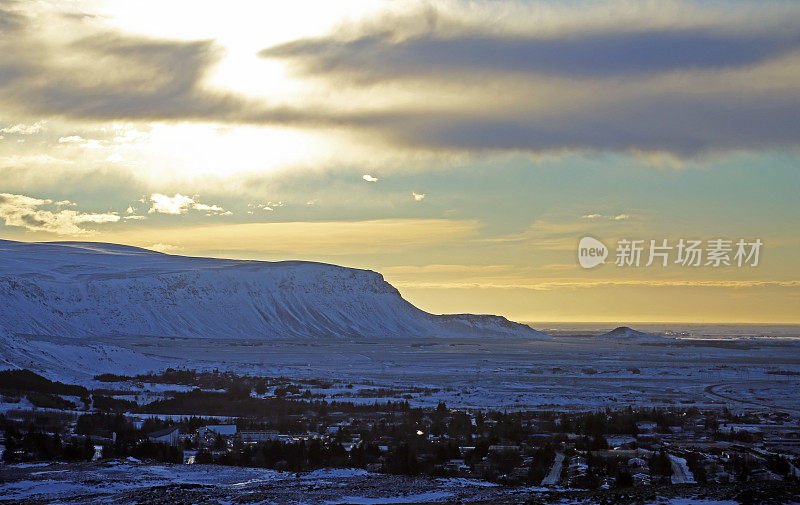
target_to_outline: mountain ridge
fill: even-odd
[[[195,257],[167,254],[131,246],[98,242],[21,242],[0,240],[0,331],[7,335],[26,334],[82,338],[125,335],[234,338],[243,337],[284,338],[474,336],[549,339],[547,335],[499,316],[468,314],[434,315],[421,310],[410,303],[378,272],[323,263],[293,260],[274,262]]]

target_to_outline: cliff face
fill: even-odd
[[[5,335],[24,334],[72,337],[100,337],[110,335],[139,335],[193,337],[289,339],[333,337],[391,337],[464,336],[550,338],[543,334],[498,316],[458,315],[439,316],[426,313],[403,299],[398,291],[375,272],[310,262],[261,262],[175,256],[127,246],[82,242],[36,243],[0,241],[0,332]]]

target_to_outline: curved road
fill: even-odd
[[[707,395],[729,401],[769,408],[779,412],[799,414],[800,413],[800,409],[795,409],[777,406],[759,402],[734,397],[717,392],[716,389],[725,386],[740,384],[747,384],[745,383],[722,383],[718,384],[710,385],[703,390]]]

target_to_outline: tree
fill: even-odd
[[[400,444],[392,454],[389,464],[391,474],[392,473],[403,475],[409,475],[413,476],[418,474],[419,468],[416,452],[407,444]]]

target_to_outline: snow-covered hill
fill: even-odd
[[[463,315],[431,315],[411,305],[379,273],[326,264],[296,261],[268,262],[175,256],[128,246],[86,242],[33,243],[0,241],[0,335],[43,335],[65,337],[99,337],[117,335],[136,335],[190,337],[290,339],[328,337],[387,337],[466,336],[550,338],[544,334],[497,316]]]
[[[133,375],[146,371],[163,369],[172,364],[166,361],[116,346],[78,342],[66,343],[33,338],[5,336],[0,339],[0,369],[28,369],[55,380],[73,381],[77,378],[85,378],[104,373],[129,374]]]
[[[617,328],[599,336],[597,338],[609,340],[614,340],[632,342],[655,343],[664,343],[669,342],[669,339],[646,333],[627,327],[617,327]]]

